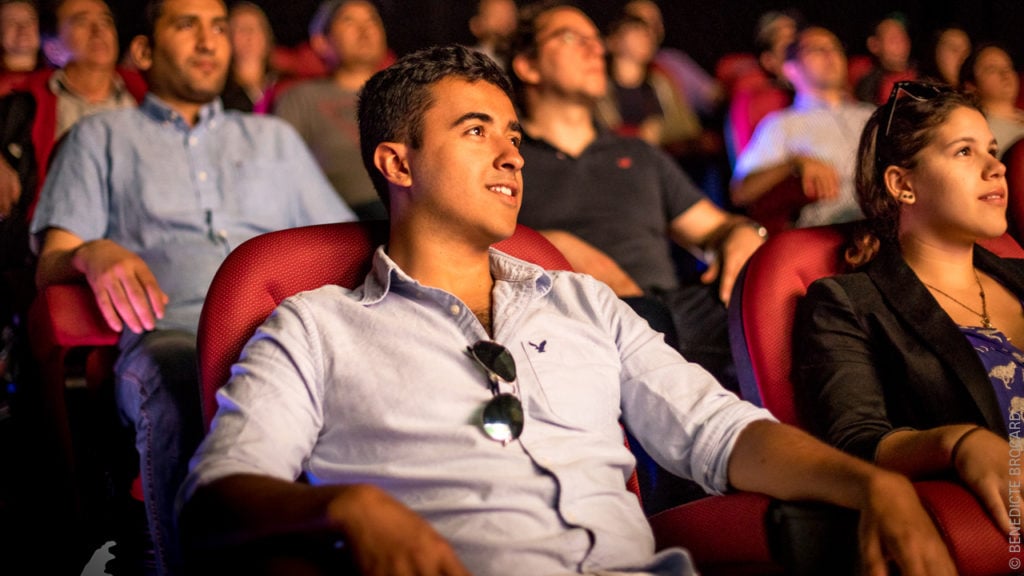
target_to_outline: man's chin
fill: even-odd
[[[186,100],[195,104],[206,104],[219,97],[223,89],[223,83],[220,88],[214,89],[197,88],[194,85],[185,96],[185,100]]]

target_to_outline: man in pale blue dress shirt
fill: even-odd
[[[883,570],[886,553],[908,574],[953,574],[950,558],[907,479],[834,450],[725,391],[701,366],[687,362],[604,284],[584,274],[548,271],[489,248],[513,233],[522,196],[521,129],[510,99],[511,87],[501,68],[486,56],[462,47],[439,47],[411,54],[367,82],[358,109],[364,162],[390,212],[389,243],[378,248],[364,285],[352,290],[330,285],[286,299],[249,342],[230,382],[218,394],[219,409],[183,488],[182,537],[198,549],[223,559],[232,546],[299,531],[306,543],[326,534],[339,539],[362,575],[432,575],[695,574],[689,555],[679,548],[655,553],[653,537],[636,497],[625,488],[635,460],[623,443],[622,422],[661,464],[715,492],[744,488],[790,499],[818,499],[861,510],[866,567]],[[522,408],[521,429],[499,437],[480,418],[501,397]],[[515,373],[480,358],[476,350],[495,350],[499,342]],[[249,552],[267,552],[271,544],[256,544]]]
[[[777,185],[793,176],[800,177],[801,188],[809,203],[801,209],[796,225],[802,227],[838,223],[863,218],[855,194],[854,176],[861,133],[875,106],[855,100],[849,93],[847,81],[847,60],[841,43],[833,33],[821,27],[809,27],[799,32],[787,50],[783,71],[797,93],[792,106],[769,114],[759,122],[749,143],[737,159],[731,186],[731,200],[735,206],[747,206],[761,198]]]
[[[168,0],[157,5],[148,35],[133,39],[130,54],[145,73],[151,89],[140,108],[104,113],[80,121],[66,138],[51,167],[31,227],[40,244],[37,282],[40,286],[85,277],[109,326],[122,332],[115,391],[120,413],[134,426],[148,521],[160,574],[176,574],[179,561],[173,504],[190,457],[202,435],[195,353],[195,334],[206,290],[220,263],[235,246],[258,234],[293,226],[353,220],[355,216],[333,191],[298,135],[281,120],[224,111],[219,98],[230,56],[225,6],[218,0]]]

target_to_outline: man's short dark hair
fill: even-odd
[[[324,0],[319,5],[310,20],[307,31],[309,36],[324,35],[328,35],[329,31],[342,7],[349,3],[358,0]],[[379,8],[373,0],[359,0],[371,4],[375,9]]]
[[[165,5],[168,0],[147,0],[143,14],[142,23],[143,29],[138,33],[145,36],[149,39],[151,44],[153,43],[156,26],[157,22],[163,14]],[[220,0],[221,4],[227,5],[227,0]]]
[[[374,157],[377,146],[383,142],[402,142],[415,149],[421,147],[424,115],[433,103],[431,86],[446,78],[452,77],[471,82],[484,81],[499,87],[512,99],[512,87],[503,70],[488,56],[467,48],[453,45],[428,48],[406,55],[389,67],[377,73],[367,81],[361,92],[358,105],[358,117],[360,144],[363,162],[383,203],[389,207],[388,182],[375,166]]]
[[[152,44],[154,36],[157,21],[162,16],[166,0],[148,0],[145,6],[142,21],[142,28],[139,33],[147,37]]]

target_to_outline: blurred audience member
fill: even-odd
[[[478,42],[473,48],[487,55],[501,65],[506,61],[505,54],[510,36],[515,32],[517,9],[515,0],[480,0],[477,4],[477,11],[471,18],[469,22],[469,29]]]
[[[746,147],[758,122],[769,112],[789,106],[793,99],[793,90],[782,70],[785,59],[786,48],[793,42],[801,19],[794,10],[773,11],[762,14],[755,27],[754,41],[759,65],[768,78],[768,82],[761,82],[734,90],[729,104],[724,131],[731,168],[735,166],[736,158]]]
[[[649,79],[648,69],[657,47],[655,35],[645,21],[635,16],[624,15],[611,24],[606,40],[608,52],[608,69],[611,88],[597,109],[601,120],[606,126],[622,135],[638,137],[655,146],[660,145],[665,121],[659,99]]]
[[[25,79],[28,73],[44,66],[45,62],[40,53],[41,46],[39,16],[36,5],[32,0],[0,0],[0,96],[18,86],[20,81]]]
[[[737,387],[727,335],[727,316],[723,303],[728,300],[735,277],[748,257],[763,241],[756,224],[725,212],[709,201],[667,154],[634,138],[625,138],[594,126],[593,109],[607,89],[603,43],[593,22],[581,11],[556,0],[524,8],[512,50],[511,68],[520,101],[524,135],[521,152],[527,164],[524,173],[525,194],[519,221],[544,233],[565,255],[576,270],[590,274],[607,284],[672,341],[688,359],[702,364],[728,387]],[[689,249],[715,255],[713,265],[699,281],[681,284],[671,254],[670,239]]]
[[[653,65],[667,74],[685,96],[691,108],[704,118],[710,118],[717,114],[724,100],[723,89],[715,79],[687,54],[676,48],[661,47],[654,57]],[[662,13],[657,3],[652,0],[631,0],[624,5],[623,13],[634,15],[646,21],[654,33],[659,47],[664,42],[665,31]]]
[[[99,113],[79,121],[67,135],[47,175],[30,231],[41,244],[36,278],[39,285],[86,280],[109,327],[121,333],[114,394],[121,417],[134,431],[147,518],[159,575],[175,574],[178,564],[175,498],[189,459],[204,431],[199,407],[195,334],[205,295],[215,271],[234,246],[258,234],[288,227],[353,219],[353,215],[335,195],[298,135],[279,119],[224,111],[219,100],[231,58],[226,7],[220,0],[153,0],[147,8],[146,33],[133,39],[129,50],[145,75],[151,90],[140,107]],[[89,29],[113,27],[106,17],[97,17]],[[65,5],[100,4],[97,0],[69,0]]]
[[[55,70],[40,70],[27,77],[21,89],[0,99],[0,241],[0,268],[4,276],[0,294],[0,326],[13,322],[13,315],[23,315],[32,294],[32,270],[34,265],[29,248],[28,224],[43,181],[50,156],[56,142],[80,118],[100,111],[124,107],[134,107],[145,91],[145,83],[138,74],[114,70],[118,54],[118,41],[112,13],[103,0],[62,0],[55,7],[55,29],[45,40],[49,52],[62,55],[62,68]]]
[[[794,40],[802,19],[795,10],[773,10],[764,13],[759,17],[755,29],[755,48],[759,65],[776,86],[792,90],[783,73],[782,69],[785,62],[786,49]]]
[[[904,16],[899,13],[892,13],[881,19],[874,27],[866,42],[867,47],[873,58],[873,68],[856,83],[855,96],[862,101],[878,105],[885,102],[895,82],[903,80],[912,80],[918,77],[916,65],[910,61],[911,43]]]
[[[274,38],[272,29],[264,11],[253,2],[242,1],[233,5],[229,12],[229,34],[232,47],[232,58],[230,72],[221,97],[225,109],[233,109],[245,112],[252,112],[257,109],[269,87],[275,83],[277,76],[270,66],[271,55],[274,48]]]
[[[959,72],[962,64],[970,53],[972,44],[969,35],[965,30],[957,26],[951,26],[937,30],[932,36],[931,49],[927,55],[932,59],[926,62],[922,68],[922,76],[930,81],[939,82],[954,87],[960,86]]]
[[[1000,157],[1013,144],[1024,137],[1024,111],[1017,107],[1020,87],[1019,75],[1008,52],[999,45],[988,43],[979,45],[965,60],[960,71],[961,88],[965,91],[971,93],[976,97],[994,135],[998,144]]]
[[[293,125],[307,144],[336,191],[362,220],[386,219],[387,213],[362,165],[356,117],[358,94],[366,80],[387,63],[388,55],[384,26],[375,6],[367,0],[327,0],[320,5],[310,24],[310,44],[332,71],[328,78],[308,80],[294,85],[278,97],[273,112]]]
[[[803,194],[812,202],[802,208],[796,223],[800,227],[854,220],[861,216],[854,194],[855,153],[861,132],[874,107],[851,99],[847,91],[847,60],[839,40],[832,32],[820,27],[809,27],[798,33],[796,40],[788,47],[783,72],[796,91],[795,101],[789,108],[771,113],[760,121],[746,149],[739,155],[734,172],[731,195],[734,206],[748,206],[778,185],[794,175],[799,176]]]

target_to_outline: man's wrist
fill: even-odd
[[[68,255],[68,262],[72,268],[81,272],[85,273],[84,266],[80,267],[75,264],[84,249],[91,246],[95,241],[95,240],[83,242],[71,250]]]
[[[721,251],[723,246],[736,231],[740,230],[749,229],[753,231],[762,239],[768,238],[768,231],[764,226],[757,222],[745,216],[733,216],[724,222],[715,230],[710,234],[701,248],[704,262],[708,264],[712,263]]]

